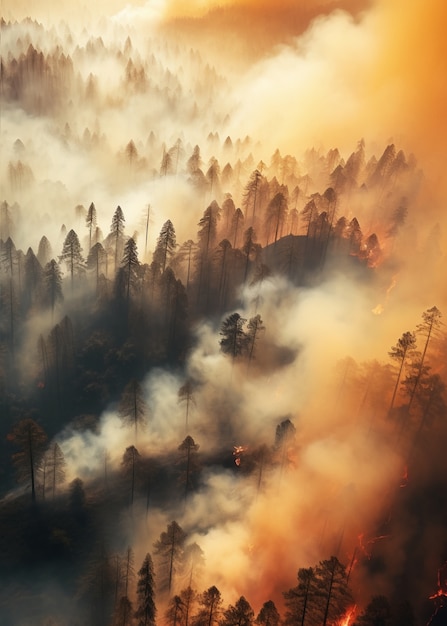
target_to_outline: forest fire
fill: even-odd
[[[447,560],[443,565],[438,571],[438,581],[437,579],[438,587],[436,593],[429,597],[433,600],[440,598],[447,598]]]
[[[357,613],[357,606],[355,605],[347,609],[346,613],[344,615],[341,619],[336,622],[336,626],[352,626],[356,617]]]
[[[445,296],[446,231],[443,123],[447,97],[443,80],[447,3],[388,0],[191,0],[186,11],[179,0],[99,0],[86,8],[82,0],[3,0],[1,24],[0,313],[0,542],[0,624],[111,626],[205,624],[260,626],[368,623],[380,613],[390,626],[423,624],[428,618],[427,599],[437,583],[423,580],[427,564],[444,562],[446,505],[445,446],[447,431]],[[435,606],[447,603],[447,563],[439,570]]]
[[[249,448],[247,446],[243,446],[239,445],[237,446],[233,446],[233,456],[235,457],[234,461],[237,466],[241,465],[242,454]]]

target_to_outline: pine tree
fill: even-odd
[[[176,573],[182,562],[183,550],[187,535],[178,524],[175,520],[167,526],[167,530],[161,533],[160,538],[154,544],[155,554],[159,562],[159,589],[171,593]]]
[[[24,418],[17,423],[6,438],[19,448],[19,451],[13,455],[13,463],[16,468],[18,482],[27,483],[31,486],[31,495],[33,503],[36,501],[36,472],[42,458],[44,451],[44,447],[47,437],[43,429],[37,422],[30,418]]]
[[[137,441],[138,435],[138,427],[141,427],[145,425],[147,417],[147,404],[145,400],[143,390],[140,384],[136,379],[132,379],[126,386],[121,397],[119,408],[119,413],[121,418],[125,424],[133,426],[135,434],[135,442]]]
[[[59,266],[56,261],[53,259],[47,263],[44,269],[44,301],[50,305],[53,321],[55,307],[57,303],[63,301],[62,282],[62,275]]]
[[[402,374],[407,358],[414,353],[416,346],[416,338],[414,333],[407,331],[399,338],[397,344],[391,348],[391,351],[387,354],[394,360],[398,362],[399,366],[398,374],[394,388],[388,414],[390,414],[393,409],[396,396]]]
[[[163,225],[159,235],[153,257],[153,261],[160,265],[162,272],[164,272],[166,267],[170,262],[175,252],[177,246],[176,241],[176,236],[174,227],[171,221],[167,220]]]
[[[281,619],[275,604],[272,600],[268,600],[263,604],[255,621],[258,626],[279,626]]]
[[[220,626],[251,626],[254,622],[254,611],[244,596],[241,596],[234,605],[230,605],[224,612],[223,617],[220,621]]]
[[[97,225],[97,219],[96,208],[93,202],[89,206],[86,217],[86,225],[89,231],[89,253],[92,247],[92,234]]]
[[[147,553],[141,568],[138,572],[137,589],[137,607],[135,613],[135,617],[137,621],[137,626],[155,626],[156,611],[155,600],[154,567],[152,559],[149,553]]]
[[[66,236],[63,246],[62,252],[59,258],[61,262],[64,261],[68,269],[71,279],[71,285],[73,290],[75,276],[78,276],[82,274],[84,269],[84,260],[82,256],[82,249],[77,235],[73,229],[71,229]]]
[[[226,318],[222,323],[219,335],[223,337],[220,341],[221,351],[225,354],[231,355],[233,360],[246,352],[248,336],[243,329],[247,319],[241,317],[239,313],[235,312]]]

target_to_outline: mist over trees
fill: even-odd
[[[64,23],[51,28],[32,19],[6,22],[2,17],[2,101],[5,106],[5,160],[0,173],[0,386],[1,431],[0,545],[0,620],[10,624],[226,626],[319,626],[416,625],[442,618],[447,593],[442,571],[446,553],[444,450],[447,432],[445,300],[427,301],[422,289],[407,315],[408,292],[396,285],[408,265],[425,263],[428,284],[441,264],[436,225],[423,243],[414,244],[423,177],[414,158],[391,142],[375,154],[362,138],[350,153],[311,147],[302,154],[267,153],[261,138],[231,135],[230,84],[201,51],[162,33],[143,39],[123,21],[97,35]],[[42,145],[48,146],[48,164],[43,165]]]

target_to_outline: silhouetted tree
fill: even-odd
[[[89,231],[89,253],[92,247],[92,235],[97,225],[97,219],[96,208],[93,202],[89,206],[86,217],[86,225]]]
[[[191,475],[197,468],[196,454],[199,448],[199,445],[195,443],[194,439],[188,435],[178,447],[179,452],[181,453],[182,461],[184,465],[184,469],[181,478],[185,485],[185,498],[186,498],[191,488]]]
[[[122,257],[122,253],[124,241],[124,237],[125,219],[123,212],[120,206],[118,205],[113,215],[110,229],[110,233],[109,237],[112,243],[114,251],[115,273],[118,268],[118,260]]]
[[[186,431],[188,428],[188,422],[190,406],[195,403],[194,398],[194,390],[195,386],[192,380],[188,379],[178,390],[178,402],[185,402],[185,408],[186,412],[185,415],[185,419]]]
[[[62,484],[65,480],[65,471],[66,463],[64,455],[58,443],[54,442],[46,452],[44,455],[45,470],[48,477],[48,482],[45,478],[45,483],[49,483],[51,490],[53,500],[55,496],[57,485]]]
[[[388,599],[384,596],[374,596],[361,614],[355,620],[354,626],[392,626],[394,622],[393,623],[391,612],[391,607]]]
[[[316,624],[321,622],[322,614],[322,610],[321,597],[316,573],[314,568],[300,568],[297,575],[298,579],[298,585],[284,593],[286,610],[284,622],[285,626],[294,625],[304,626]]]
[[[137,622],[137,626],[155,626],[156,611],[155,600],[155,595],[154,572],[152,557],[147,553],[141,568],[138,572],[137,589],[137,599],[135,615]]]
[[[389,409],[390,414],[393,408],[403,369],[405,365],[407,358],[408,357],[413,354],[416,346],[416,338],[414,333],[407,331],[399,338],[397,344],[390,349],[392,350],[388,353],[391,359],[397,361],[399,367],[398,374],[394,388]]]
[[[141,467],[141,457],[136,447],[132,445],[126,448],[122,460],[122,464],[124,476],[130,480],[130,506],[133,506],[135,490],[140,477]]]
[[[82,249],[77,235],[72,228],[68,233],[65,239],[60,257],[59,256],[60,261],[64,261],[68,269],[71,279],[71,285],[73,290],[74,282],[74,277],[81,275],[84,269],[84,260],[82,256]]]
[[[241,317],[239,313],[236,312],[227,317],[221,324],[220,334],[223,338],[219,342],[223,353],[231,355],[233,360],[238,356],[242,355],[246,351],[247,345],[247,335],[243,329],[247,319]]]
[[[177,246],[176,241],[176,236],[174,227],[171,221],[167,220],[163,225],[159,235],[153,257],[153,260],[160,265],[162,272],[164,272],[166,267],[170,262],[175,252]]]
[[[44,269],[44,300],[51,307],[52,319],[53,321],[55,307],[57,303],[63,301],[62,282],[62,275],[59,266],[56,261],[53,259],[47,263]]]
[[[200,595],[198,599],[199,607],[197,614],[193,618],[192,622],[193,626],[213,626],[219,623],[221,612],[222,599],[220,591],[213,585]]]
[[[250,367],[251,362],[254,357],[254,353],[256,342],[258,338],[259,333],[266,329],[260,316],[259,314],[249,319],[247,327],[247,339],[248,363]]]
[[[140,263],[138,259],[137,246],[133,237],[130,237],[126,242],[124,248],[123,257],[121,262],[121,266],[124,272],[124,276],[126,289],[126,299],[128,308],[130,304],[130,294],[131,286],[134,291],[138,290]]]
[[[427,350],[430,342],[439,332],[442,314],[436,306],[434,306],[422,313],[423,322],[417,326],[416,333],[426,338],[425,341],[421,357],[419,361],[412,391],[410,397],[408,408],[408,412],[410,412],[414,397],[422,376]]]
[[[43,267],[50,261],[52,254],[51,246],[46,236],[42,236],[39,242],[37,257],[42,267]]]
[[[254,622],[254,611],[244,596],[241,596],[234,605],[231,605],[224,611],[223,616],[219,623],[222,626],[251,626]]]
[[[275,604],[272,600],[268,600],[262,606],[255,621],[259,626],[279,626],[281,619]]]
[[[140,384],[136,379],[132,379],[126,386],[121,397],[119,408],[119,414],[124,423],[133,427],[135,432],[135,442],[137,441],[138,433],[138,428],[145,425],[147,417],[147,404],[145,400],[143,390]]]
[[[159,589],[171,593],[174,580],[177,570],[181,565],[185,541],[187,536],[177,522],[173,521],[167,526],[167,530],[161,533],[160,538],[154,544],[154,553],[157,557],[159,564]]]
[[[13,454],[13,463],[16,469],[18,482],[29,484],[31,488],[31,493],[32,501],[36,502],[36,472],[44,452],[44,445],[47,439],[47,436],[42,427],[34,420],[30,418],[24,418],[17,423],[7,437],[9,441],[19,448],[19,451]]]

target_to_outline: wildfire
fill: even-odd
[[[354,605],[349,608],[348,609],[342,618],[336,622],[336,626],[350,626],[355,618],[356,617],[357,607],[358,606]]]
[[[233,446],[233,456],[235,456],[235,464],[240,467],[241,461],[241,455],[247,450],[247,446]]]
[[[375,537],[368,539],[365,543],[363,533],[358,535],[359,542],[359,546],[361,550],[368,560],[371,559],[372,554],[372,550],[366,547],[370,545],[374,545],[377,541],[388,538],[391,535],[383,535]]]
[[[387,304],[391,291],[393,290],[396,285],[397,281],[397,275],[393,276],[390,284],[386,290],[385,297],[385,304]],[[385,308],[386,307],[382,304],[380,302],[377,306],[372,309],[372,313],[375,315],[380,315],[384,312]]]
[[[429,599],[433,600],[439,598],[447,598],[447,560],[443,565],[438,571],[438,589],[436,593],[432,595]]]

